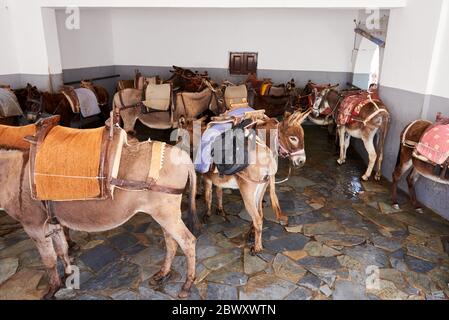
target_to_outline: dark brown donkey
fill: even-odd
[[[74,113],[67,98],[61,93],[40,92],[35,86],[28,84],[26,88],[27,92],[26,108],[25,113],[30,115],[26,117],[35,121],[39,118],[41,114],[46,113],[52,115],[60,115],[60,124],[69,128],[73,120],[79,118],[81,114]],[[109,97],[107,92],[104,88],[97,86],[90,87],[92,83],[86,82],[82,85],[94,91],[97,97],[100,109],[102,112],[102,117],[106,120],[109,116],[109,109],[108,105],[109,101]]]
[[[410,169],[412,169],[407,178],[409,193],[412,204],[418,212],[422,212],[421,206],[417,200],[415,189],[414,187],[420,176],[423,176],[438,183],[449,185],[449,179],[442,178],[440,174],[436,174],[434,165],[417,157],[414,156],[415,149],[425,132],[433,125],[430,121],[424,120],[418,120],[409,124],[401,133],[401,143],[397,161],[396,167],[393,173],[392,200],[394,208],[399,209],[399,204],[397,198],[397,190],[398,184],[402,176]],[[449,118],[444,118],[440,112],[436,118],[436,124],[449,125]]]

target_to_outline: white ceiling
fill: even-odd
[[[406,6],[408,0],[39,0],[42,7],[51,7],[58,8],[70,6],[83,7],[143,7],[166,8],[170,7],[187,8],[344,8],[348,9],[375,8],[400,8]]]

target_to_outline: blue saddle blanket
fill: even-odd
[[[215,140],[218,137],[226,131],[232,129],[232,123],[224,123],[222,124],[217,124],[213,125],[207,129],[202,136],[194,162],[195,166],[195,170],[200,173],[207,173],[210,169],[213,162],[212,149],[212,145]],[[243,117],[245,113],[255,111],[253,108],[247,107],[249,108],[241,108],[230,111],[226,114],[229,116],[239,117]]]

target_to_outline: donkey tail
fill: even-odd
[[[380,173],[383,159],[385,142],[387,137],[391,117],[389,113],[384,113],[383,117],[382,118],[382,124],[379,129],[379,133],[377,147],[376,154],[377,152],[377,159],[379,170]]]
[[[196,206],[197,181],[196,173],[193,165],[190,165],[188,170],[189,180],[189,188],[190,192],[189,203],[189,215],[188,220],[189,228],[194,235],[197,236],[201,230],[202,226],[198,218]]]

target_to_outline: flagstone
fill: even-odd
[[[281,254],[277,254],[273,262],[273,268],[276,275],[280,278],[296,283],[305,275],[307,271],[301,266],[296,263],[292,260]]]
[[[289,281],[285,280],[279,278],[273,274],[261,274],[250,278],[246,286],[239,289],[239,295],[241,300],[281,300],[285,298],[297,288],[297,286]]]

